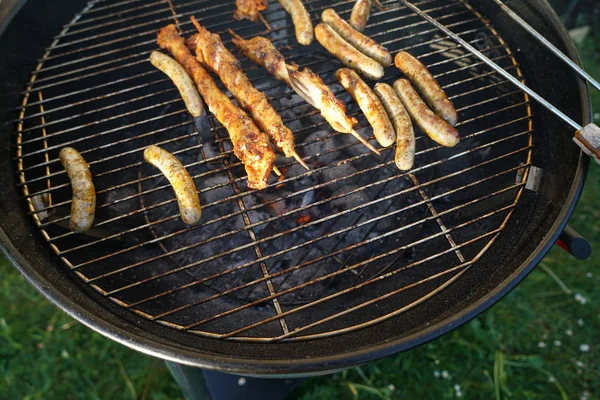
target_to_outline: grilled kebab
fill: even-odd
[[[247,111],[261,130],[267,134],[275,145],[288,157],[294,157],[307,169],[308,167],[295,151],[294,146],[294,137],[292,131],[285,126],[281,118],[269,103],[265,95],[254,87],[242,69],[240,61],[232,54],[225,47],[218,34],[213,34],[198,23],[195,18],[191,18],[199,33],[190,38],[189,42],[195,43],[195,49],[198,61],[206,65],[217,74],[229,92],[233,94],[241,107]]]
[[[230,136],[234,153],[243,163],[248,176],[248,187],[256,189],[266,188],[268,178],[275,156],[267,135],[260,131],[246,113],[234,105],[228,97],[220,91],[214,81],[209,74],[194,57],[187,48],[184,40],[177,31],[175,25],[171,24],[159,30],[158,35],[158,45],[162,48],[168,50],[172,55],[187,71],[192,78],[209,109],[227,130]]]
[[[345,106],[324,83],[320,77],[308,68],[301,70],[294,66],[286,64],[284,57],[267,38],[258,36],[248,40],[244,39],[231,30],[229,30],[233,37],[233,43],[241,49],[250,60],[263,67],[277,79],[282,81],[291,86],[293,90],[310,104],[319,110],[328,123],[338,132],[351,134],[376,154],[380,154],[372,145],[358,134],[353,128],[357,122],[355,118],[347,116]]]

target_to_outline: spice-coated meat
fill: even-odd
[[[237,20],[248,19],[254,22],[258,22],[260,12],[266,10],[268,5],[267,0],[236,0],[236,5],[237,9],[233,16]]]
[[[292,131],[285,126],[281,118],[269,103],[265,95],[254,87],[244,72],[238,59],[228,51],[221,40],[219,35],[212,33],[195,22],[199,33],[193,37],[196,45],[195,49],[198,56],[211,70],[217,74],[225,86],[235,97],[240,105],[244,109],[252,116],[258,127],[270,137],[272,142],[288,157],[294,156],[294,137]]]
[[[209,109],[229,133],[235,154],[244,164],[248,177],[248,187],[259,189],[266,187],[268,177],[270,173],[275,156],[267,135],[260,131],[246,113],[233,104],[229,98],[219,90],[213,79],[190,52],[186,46],[184,40],[178,33],[175,26],[171,24],[161,29],[158,33],[158,45],[162,48],[168,50],[179,63],[184,66],[192,78]]]

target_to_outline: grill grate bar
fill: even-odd
[[[157,71],[152,70],[146,72],[135,74],[106,83],[105,85],[88,87],[83,89],[72,91],[51,97],[50,99],[45,99],[44,102],[50,102],[72,96],[77,95],[96,90],[103,87],[116,85],[152,74],[157,74]],[[32,106],[40,104],[40,101],[34,101],[29,103],[23,104],[15,108],[16,111],[20,111]],[[121,93],[121,90],[107,94],[106,97],[119,94]],[[87,102],[103,98],[105,98],[101,96],[89,99]],[[125,90],[127,91],[136,89],[139,87],[133,87]],[[163,79],[154,83],[165,81],[166,82],[168,78]],[[20,117],[17,121],[24,119],[24,117]],[[140,85],[140,87],[144,87],[148,85]],[[76,104],[84,104],[82,103],[73,103]],[[26,95],[27,91],[24,92]]]
[[[168,22],[171,17],[164,17],[140,24],[132,25],[127,28],[123,28],[111,31],[103,34],[95,35],[90,38],[81,39],[63,43],[52,47],[46,50],[53,50],[59,48],[66,47],[92,39],[96,39],[116,33],[126,32],[128,29],[144,27],[144,26],[161,22]],[[314,22],[318,21],[318,18],[314,18],[315,12],[340,4],[345,4],[346,1],[329,4],[321,7],[310,8],[314,16],[310,19]],[[185,13],[177,14],[176,17],[183,17],[201,13],[207,9],[197,9]],[[63,35],[59,35],[54,39],[60,39],[63,37],[84,32],[84,30],[76,30],[78,31],[66,31]],[[231,9],[226,12],[212,14],[210,18],[221,17],[229,17],[231,14]],[[229,18],[218,18],[222,21],[210,26],[230,25]],[[125,18],[121,20],[106,24],[102,24],[97,27],[101,28],[105,28],[110,25],[118,23],[126,22]],[[405,6],[378,13],[381,14],[396,11],[407,8]],[[285,20],[289,17],[285,16],[279,19],[272,20],[271,25]],[[281,8],[275,11],[268,11],[262,14],[265,16],[280,12]],[[420,5],[426,4],[437,0],[427,0],[416,3]],[[256,30],[256,26],[249,26],[247,27],[242,27],[241,30],[247,30],[249,29]],[[271,33],[286,29],[286,27],[280,28],[272,28]],[[190,25],[191,21],[185,21],[179,25],[180,28],[185,25]],[[197,1],[193,1],[179,6],[181,7],[197,3]],[[342,15],[349,13],[349,10],[339,13]],[[223,8],[227,6],[214,6],[213,8]],[[139,18],[139,16],[128,18],[128,20]],[[396,20],[390,19],[385,22],[393,22]],[[87,31],[95,28],[89,27],[85,29]],[[153,31],[144,31],[145,35]],[[147,15],[157,14],[157,11]],[[192,31],[185,31],[186,34]]]
[[[102,108],[88,111],[88,112],[76,115],[69,118],[74,118],[85,115],[88,115],[92,113],[109,109],[118,106],[116,105],[112,105]],[[69,128],[72,130],[65,130],[53,133],[54,137],[55,136],[77,129],[80,129],[88,125],[83,125],[77,127]],[[163,82],[164,80],[150,82],[149,84],[136,86],[135,89],[149,85],[159,82]],[[34,138],[24,142],[21,144],[27,144],[41,139],[39,138]],[[23,132],[29,131],[40,128],[40,126],[35,126],[30,128],[24,129]],[[451,59],[444,62],[431,65],[429,67],[440,65],[444,63],[449,62],[455,61],[455,59]],[[144,96],[132,99],[128,102],[131,102],[148,97],[149,96]],[[492,47],[482,50],[483,52],[492,51],[498,47]],[[266,89],[274,89],[282,85],[275,85]],[[62,122],[69,119],[65,118],[65,119],[54,121],[53,124],[58,122]],[[428,56],[436,53],[440,51],[430,53],[423,56]],[[333,80],[325,83],[330,84],[336,82]],[[120,106],[127,103],[125,102],[117,104]],[[332,72],[335,70],[329,70],[324,73]],[[106,95],[99,98],[104,98],[109,95]],[[476,66],[481,64],[475,64],[472,66]],[[459,71],[459,69],[449,72]],[[124,91],[118,91],[119,94]],[[139,111],[144,111],[144,109],[140,109]],[[339,94],[343,91],[338,91]],[[495,59],[497,62],[498,58]],[[129,89],[128,91],[133,89]]]
[[[143,123],[153,122],[162,119],[175,115],[183,113],[188,113],[186,109],[179,110],[154,117],[145,119],[143,122],[138,122],[100,132],[86,137],[82,137],[49,147],[49,150],[55,150],[59,148],[86,140],[90,138],[94,138],[121,131],[137,126]],[[14,158],[15,160],[22,159],[41,153],[43,151],[37,150],[15,157]],[[175,99],[176,100],[166,101],[158,105],[149,106],[144,108],[149,111],[160,106],[176,103],[179,100]],[[87,127],[84,125],[72,128],[67,130],[71,132]],[[109,117],[105,121],[117,119],[117,117]],[[53,137],[58,134],[56,132],[48,135]],[[128,114],[130,115],[136,112],[130,112],[120,115]],[[92,125],[96,125],[102,122],[96,122]]]
[[[458,248],[454,239],[451,235],[449,231],[441,219],[439,213],[437,212],[430,199],[422,188],[422,187],[418,180],[413,173],[409,175],[412,181],[416,187],[421,197],[425,202],[428,209],[435,219],[435,220],[452,248],[454,249],[457,257],[461,263],[465,263],[466,259]]]
[[[375,303],[400,293],[406,290],[456,271],[462,270],[478,261],[479,255],[472,260],[447,269],[444,271],[409,285],[403,286],[385,295],[377,297],[361,304],[318,321],[304,326],[295,328],[290,334],[271,339],[277,341],[311,328],[367,306]],[[327,296],[318,299],[313,302],[299,306],[284,313],[284,316],[290,315],[306,309],[310,308],[354,291],[383,279],[387,279],[399,273],[415,267],[440,256],[446,254],[452,250],[445,250],[444,254],[437,254],[406,266],[400,269],[381,275],[372,278],[359,284]],[[269,319],[265,319],[222,336],[222,338],[229,338],[272,321]],[[512,212],[517,203],[487,214],[465,224],[461,227],[471,224],[507,211]],[[460,248],[479,240],[483,239],[485,235],[462,244],[456,247]],[[488,235],[498,234],[503,230],[499,228],[495,231],[490,232]],[[430,297],[426,296],[419,299],[423,301]],[[397,254],[400,253],[406,249],[398,249]],[[437,291],[431,293],[437,295]],[[383,257],[391,255],[387,254]]]
[[[86,14],[91,14],[96,12],[118,7],[127,4],[143,1],[144,0],[124,0],[124,1],[108,5],[102,6],[97,7],[95,6],[89,10]],[[109,0],[96,0],[92,2],[95,4],[99,4],[104,3]],[[66,26],[64,27],[69,27],[75,24],[77,21],[64,25]]]
[[[68,105],[60,106],[44,113],[49,114],[53,112],[60,111],[74,106],[83,104],[100,99],[106,98],[116,94],[120,94],[153,85],[154,84],[166,82],[168,78],[155,80],[151,82],[115,92],[109,94]],[[117,104],[112,104],[109,106],[88,111],[85,113],[54,121],[53,124],[61,122],[70,119],[100,111],[108,110],[127,103],[125,102]],[[449,50],[461,48],[460,44],[455,46],[438,50],[421,55],[417,58],[422,58],[441,53]],[[430,68],[449,62],[455,61],[459,59],[468,57],[468,54],[461,57],[450,59],[441,63],[429,64]],[[35,113],[21,118],[17,118],[14,122],[18,122],[36,117],[41,113]],[[497,45],[481,50],[485,52],[492,51],[502,47],[502,45]],[[265,92],[282,86],[279,82],[264,89]],[[255,82],[270,78],[272,75],[266,74],[255,79]],[[486,37],[471,41],[472,44],[490,39]],[[129,99],[129,103],[146,97],[142,96],[137,98]],[[39,125],[22,131],[24,132],[39,128]],[[304,65],[308,67],[319,62],[315,61]],[[324,73],[332,72],[334,70],[329,70]],[[401,40],[400,37],[394,40]],[[147,54],[147,51],[142,54]],[[336,81],[331,81],[330,84]],[[154,93],[159,95],[159,92]],[[171,90],[175,90],[173,87]]]
[[[507,122],[482,130],[464,138],[465,139],[505,127],[515,122],[523,120],[524,118],[521,119]],[[290,181],[299,179],[310,174],[312,172],[307,172],[292,178],[287,178],[281,183],[285,183]],[[147,194],[152,191],[144,192],[129,196],[127,198],[118,200],[117,202],[128,200],[138,197],[143,194]],[[207,207],[220,204],[233,199],[237,199],[237,196],[217,202],[215,202],[206,206]],[[418,156],[440,148],[440,146],[437,146],[417,153]],[[147,179],[145,178],[128,182],[127,185],[132,184],[137,184]],[[320,171],[336,167],[338,164],[327,166],[315,171]],[[152,208],[145,207],[141,209],[136,210],[136,213],[147,211]],[[198,179],[206,175],[206,172],[192,177],[194,179]],[[98,208],[106,207],[114,204],[113,202],[104,204],[98,206]],[[167,204],[175,201],[175,199],[170,199],[160,204],[162,205]],[[422,167],[423,170],[438,164],[434,163]],[[212,187],[200,190],[200,193],[206,192],[213,189]],[[168,184],[157,188],[156,190],[164,189],[169,187]],[[155,174],[147,178],[155,178],[160,176],[160,174]],[[369,155],[364,153],[357,157],[358,159]],[[68,233],[59,237],[62,238],[72,234],[73,233]],[[114,187],[110,187],[104,191],[114,190]],[[74,250],[73,248],[64,252],[61,252],[61,254]],[[95,226],[101,226],[105,224],[101,222]],[[70,204],[69,199],[63,203],[66,204]],[[64,220],[68,219],[68,215],[62,219]],[[301,191],[294,194],[299,194],[305,191]],[[193,164],[200,164],[205,162],[199,162]],[[177,214],[172,217],[177,218]],[[125,217],[115,217],[121,219]],[[272,203],[264,203],[268,205]],[[96,242],[92,242],[89,244],[93,244]],[[239,195],[243,196],[244,194]],[[52,207],[47,208],[51,209]]]
[[[21,132],[23,133],[32,131],[43,127],[47,128],[47,127],[92,114],[116,108],[121,108],[121,106],[152,97],[157,95],[176,92],[178,88],[170,88],[166,89],[160,90],[154,92],[119,102],[106,106],[87,111],[81,113],[47,122],[27,128],[24,128]],[[171,103],[175,102],[179,99],[175,100],[141,109],[138,111],[146,111],[149,109]],[[72,132],[67,130],[65,130],[54,133],[53,135],[59,135],[63,133]],[[20,144],[27,144],[36,141],[35,139],[24,141]],[[119,118],[132,114],[128,113],[123,115],[117,115],[113,118]],[[98,122],[102,123],[111,119],[103,119]],[[86,128],[86,125],[81,126]]]
[[[236,199],[236,203],[242,216],[246,232],[252,241],[252,246],[256,256],[257,260],[261,259],[263,255],[258,242],[255,232],[251,226],[252,224],[247,213],[247,210],[242,197]],[[275,295],[275,291],[266,264],[261,261],[258,262],[270,295]],[[227,171],[228,178],[235,195],[240,195],[240,189],[230,168],[229,167],[229,160],[224,157],[223,163]],[[274,297],[272,301],[277,314],[278,315],[282,315],[282,310],[278,298]],[[280,318],[279,321],[284,334],[289,333],[289,330],[285,318]],[[225,151],[222,143],[220,143],[219,147],[221,154]]]
[[[308,266],[379,240],[417,226],[422,223],[433,220],[435,216],[431,216],[424,219],[357,243],[334,251],[328,254],[271,274],[271,279],[299,270]],[[313,284],[356,269],[359,267],[424,243],[430,240],[443,236],[444,232],[439,232],[422,239],[412,242],[380,257],[373,257],[367,260],[312,280],[306,282],[296,287],[278,291],[278,296],[284,295]],[[215,299],[263,282],[265,278],[258,279],[213,295],[154,316],[150,319],[156,320]],[[204,283],[216,278],[231,273],[229,269],[213,275],[174,289],[174,290],[150,297],[129,305],[129,309],[172,293],[176,290],[180,290]],[[475,203],[480,202],[525,185],[521,183],[508,187],[474,200],[467,204],[461,205],[441,213],[442,215],[459,210]],[[378,217],[380,219],[389,217],[427,203],[423,201]],[[454,227],[448,231],[457,230],[481,220],[483,218],[479,217]],[[204,321],[187,326],[183,329],[190,329],[195,326],[208,322]],[[104,295],[111,296],[125,289],[119,289]],[[316,238],[302,245],[312,244],[322,238]],[[260,303],[270,300],[266,297],[256,301]],[[231,310],[235,312],[240,311],[247,305]],[[490,213],[494,215],[503,211],[503,209]],[[246,263],[249,265],[238,266],[239,270],[252,264]],[[454,192],[464,190],[464,188],[457,188]],[[371,223],[374,221],[366,221],[360,225]],[[445,251],[452,252],[453,248]],[[516,171],[517,167],[511,170]],[[439,253],[438,256],[446,253]],[[486,214],[485,218],[490,216]]]
[[[174,20],[180,31],[192,28],[186,16],[202,14],[203,25],[217,34],[232,26],[243,37],[266,33],[261,24],[231,22],[234,5],[205,0],[171,0],[146,2],[137,0],[91,1],[54,39],[27,83],[17,120],[16,157],[19,180],[32,217],[53,250],[71,272],[105,298],[142,317],[167,327],[216,339],[267,343],[322,338],[363,328],[395,316],[430,299],[460,278],[490,248],[509,220],[522,195],[533,147],[533,122],[529,97],[507,84],[524,79],[520,67],[499,33],[476,11],[462,1],[418,0],[374,13],[369,35],[393,51],[410,50],[433,72],[460,111],[461,144],[447,150],[418,134],[416,168],[405,173],[396,169],[391,148],[380,159],[364,152],[357,141],[332,131],[320,115],[283,84],[274,80],[265,70],[240,56],[252,81],[272,99],[286,124],[296,133],[297,148],[313,168],[307,172],[289,158],[276,163],[287,175],[260,192],[240,188],[246,179],[240,161],[234,158],[227,132],[211,114],[208,121],[218,152],[208,156],[195,124],[168,79],[145,61],[154,45],[155,27]],[[89,161],[100,198],[95,229],[83,237],[67,231],[70,184],[56,156],[59,148],[75,143]],[[168,145],[198,182],[207,218],[194,227],[181,225],[174,194],[159,173],[147,168],[140,155],[147,143]],[[331,57],[315,46],[288,51],[284,45],[295,43],[290,18],[276,1],[264,15],[275,28],[268,34],[291,62],[314,69],[349,106],[349,115],[360,117],[356,129],[368,140],[375,140],[370,127],[355,104],[331,76],[338,66],[322,61]],[[349,0],[307,1],[314,22],[322,9],[333,6],[346,19],[353,2]],[[497,72],[456,43],[455,30],[460,38],[503,66]],[[411,8],[417,4],[453,33],[438,30]],[[383,82],[403,76],[392,67]],[[425,263],[433,268],[407,271]],[[228,34],[223,35],[226,45],[232,48]]]
[[[480,118],[484,118],[491,115],[514,108],[514,106],[510,106],[487,114],[482,115],[473,119],[467,120],[460,123],[457,126],[463,125],[469,122],[473,122]],[[121,171],[127,168],[138,166],[143,164],[143,162],[137,162],[120,168],[96,175],[98,177]],[[29,198],[68,186],[66,182],[65,184],[54,187],[54,189],[47,189],[27,195],[26,198]],[[201,161],[186,165],[186,168],[193,166],[202,164],[206,162],[213,161],[226,155],[232,152],[230,151],[218,157],[210,160]],[[160,176],[160,174],[154,174],[142,179],[129,182],[124,186],[134,184]],[[44,179],[45,177],[41,177],[37,178],[33,178],[18,185],[21,186]],[[47,175],[50,177],[64,174],[65,170],[60,170]],[[60,204],[56,204],[33,212],[45,211],[56,207]],[[105,189],[102,193],[118,188],[123,187],[123,185],[115,186]],[[511,92],[497,97],[497,99],[511,95],[517,92]],[[319,154],[316,154],[305,158],[311,158],[319,156]],[[149,192],[142,192],[134,196],[137,196],[145,194]],[[516,120],[509,121],[509,123],[520,121],[520,119],[514,119]],[[65,203],[61,203],[60,205],[69,204],[69,199]],[[195,176],[192,178],[198,178],[206,174]],[[49,162],[45,162],[37,166],[45,165]],[[115,156],[113,157],[124,155],[124,152]],[[342,147],[331,150],[336,151],[342,148]],[[212,173],[220,172],[222,170],[216,170]],[[96,148],[87,151],[93,151],[98,149]],[[515,106],[522,105],[525,103],[520,103]],[[154,133],[162,131],[161,129],[157,131],[154,131]],[[98,207],[103,207],[107,205],[101,205]],[[56,158],[51,161],[58,161]],[[96,164],[93,161],[89,164]],[[303,145],[307,145],[311,143],[309,142]],[[186,151],[191,148],[188,148],[183,150]],[[460,109],[465,111],[466,108]],[[139,151],[143,151],[142,147]],[[96,162],[99,162],[103,160],[98,160]],[[473,106],[479,105],[477,103]],[[235,164],[239,166],[239,163]],[[109,205],[115,203],[110,203]]]
[[[142,32],[124,37],[103,42],[99,44],[92,45],[40,59],[37,61],[42,62],[57,58],[75,54],[80,52],[92,50],[100,47],[104,47],[108,45],[130,40],[131,38],[142,37],[155,34],[155,29]],[[141,41],[134,44],[103,52],[90,56],[67,62],[54,66],[43,68],[40,69],[37,73],[54,69],[60,66],[67,66],[73,63],[77,63],[120,52],[126,50],[151,44],[155,42],[155,38],[147,40]],[[240,33],[250,29],[255,29],[252,27],[242,27],[238,33]],[[182,17],[194,15],[197,11],[181,14]],[[292,36],[284,36],[286,37],[279,38],[275,41],[287,40]],[[435,0],[426,0],[418,4],[422,5]],[[142,52],[130,56],[129,57],[146,54],[149,52]],[[375,38],[383,33],[376,33],[372,36]],[[194,32],[194,28],[193,30],[183,32],[187,34]],[[222,34],[228,32],[225,30],[221,31],[216,32]],[[189,24],[189,22],[185,20],[184,24]],[[274,23],[282,20],[271,21]],[[375,27],[381,23],[376,23]],[[176,23],[178,26],[183,24]],[[388,23],[391,21],[387,21],[384,23]],[[344,12],[340,14],[346,14]],[[216,24],[220,25],[224,24]]]
[[[105,95],[84,100],[76,103],[55,108],[49,111],[46,111],[46,114],[70,108],[74,106],[88,103],[97,100],[107,98],[114,95],[121,94],[153,85],[158,83],[162,83],[168,81],[168,78],[155,80],[144,84],[134,86],[130,88],[120,90]],[[437,50],[433,52],[427,53],[418,57],[421,58],[456,48],[460,48],[460,45],[455,45],[454,47],[445,49]],[[15,122],[17,122],[36,117],[40,115],[38,112],[25,117],[16,119]],[[268,73],[254,79],[255,82],[272,78]],[[281,87],[281,84],[276,84],[266,88],[265,91]],[[490,39],[486,37],[480,39],[476,39],[470,42],[475,43],[485,40]],[[314,61],[303,65],[308,67],[318,63],[318,61]],[[410,47],[412,49],[429,43],[425,42]],[[502,46],[496,46],[491,48],[485,49],[483,51],[489,51]],[[459,34],[463,34],[472,33],[473,30],[468,30]],[[145,75],[159,72],[154,70],[144,74]],[[399,41],[404,38],[397,38],[392,41]],[[143,52],[142,55],[148,54],[150,52]],[[30,103],[31,107],[37,103]],[[60,98],[56,97],[51,100]],[[92,110],[91,112],[99,110]],[[435,65],[430,65],[431,67]]]
[[[189,330],[204,324],[227,316],[238,312],[248,308],[256,306],[272,299],[273,296],[280,297],[306,287],[334,277],[359,267],[367,263],[373,262],[383,258],[397,253],[406,249],[443,235],[444,233],[440,232],[420,241],[414,242],[409,245],[410,247],[404,246],[386,253],[381,254],[371,259],[356,264],[345,269],[336,271],[313,280],[289,289],[283,290],[272,296],[265,297],[244,305],[213,316],[183,327],[180,329]],[[420,261],[424,262],[431,261],[444,255],[453,252],[455,249],[447,249]],[[481,238],[483,238],[501,231],[500,228],[484,234]],[[461,248],[476,241],[480,238],[476,238],[457,246]],[[514,189],[523,186],[523,184],[519,184],[510,189]],[[390,234],[397,233],[391,230]],[[229,335],[223,335],[224,338]],[[382,237],[377,238],[382,240]]]
[[[99,205],[98,208],[103,208],[124,201],[133,199],[156,190],[164,189],[169,187],[168,185],[164,185],[151,190],[135,194],[122,199],[119,199],[112,202]],[[505,127],[515,122],[521,121],[526,118],[524,117],[485,129],[465,138],[465,139],[501,128]],[[123,187],[132,184],[136,184],[146,180],[156,178],[160,176],[160,174],[155,174],[148,177],[128,182],[128,183],[108,188],[102,191],[101,193],[108,192],[118,187]],[[98,223],[96,226],[100,226],[104,225],[108,222],[112,222],[126,217],[135,214],[154,208],[159,205],[143,208],[137,210],[133,213],[120,217],[116,217],[110,220]],[[307,172],[303,174],[292,178],[288,178],[280,183],[284,183],[301,178],[311,173]],[[61,219],[46,223],[41,225],[43,226],[58,222],[62,220],[66,220],[70,217],[66,216]],[[437,146],[418,153],[418,155],[440,148],[440,146]],[[230,198],[211,204],[213,205],[221,204],[236,197],[231,197]],[[50,210],[59,205],[54,205],[34,212]],[[50,240],[54,240],[74,234],[70,232]],[[209,174],[203,173],[192,177],[194,179],[198,179]],[[202,164],[209,161],[214,161],[214,159],[192,163],[196,165]],[[175,201],[175,199],[171,199],[159,204],[164,205]],[[329,166],[318,169],[320,170],[334,168],[337,164]],[[200,193],[206,192],[215,188],[213,187],[210,188],[202,189]],[[491,115],[503,110],[499,110],[489,114],[481,116],[482,118]],[[62,205],[70,204],[70,200],[66,200]],[[358,157],[368,156],[368,154],[362,154]],[[425,168],[435,165],[436,164],[430,164],[429,166],[425,166]],[[215,170],[214,173],[220,172],[222,170]],[[67,252],[75,250],[70,248]],[[177,214],[172,217],[177,219]],[[189,150],[185,149],[180,152]],[[185,167],[189,168],[190,164]],[[92,242],[89,244],[93,244],[96,242]],[[143,164],[141,161],[139,164]],[[63,255],[65,252],[61,252]]]
[[[84,155],[104,149],[112,147],[116,145],[120,145],[154,135],[160,133],[166,132],[170,130],[190,125],[190,123],[186,121],[168,126],[168,127],[158,129],[128,138],[121,139],[110,143],[110,144],[98,146],[93,148],[80,151],[80,154]],[[100,164],[104,162],[113,160],[120,157],[131,154],[137,151],[141,151],[145,148],[138,148],[136,149],[130,150],[101,158],[88,162],[90,166]],[[23,168],[19,173],[28,171],[36,168],[45,167],[61,161],[57,158],[56,158]],[[107,171],[100,172],[94,175],[97,178],[140,165],[143,163],[139,162],[137,163]],[[194,134],[189,134],[191,135],[182,136],[158,142],[156,144],[160,143],[164,144],[194,136]],[[64,174],[66,172],[62,171],[56,175]],[[42,103],[39,107],[43,108]]]
[[[82,138],[71,141],[65,144],[52,146],[50,149],[57,149],[67,144],[72,144],[90,138],[95,138],[102,135],[112,133],[118,130],[122,130],[130,128],[137,124],[131,124],[124,127],[117,128],[101,132]],[[487,73],[482,75],[465,79],[465,80],[453,83],[452,86],[456,86],[456,85],[496,73],[497,72]],[[309,113],[296,117],[296,118],[285,121],[286,123],[306,117],[308,115],[316,115],[319,111],[310,111]],[[27,141],[21,141],[21,145],[41,140],[41,138],[34,138]],[[185,112],[185,110],[182,110],[163,115],[162,117],[174,115],[178,113]],[[30,155],[38,154],[42,151],[33,151],[20,157],[26,157]],[[70,128],[72,130],[76,128],[80,129],[86,127],[86,125],[81,125],[81,126]],[[392,81],[395,77],[382,79],[385,81]],[[56,132],[50,135],[54,136],[59,135],[64,132]],[[333,92],[336,94],[343,93],[343,90],[338,90]],[[456,71],[463,70],[463,66],[459,68],[449,73]],[[483,63],[476,63],[472,65],[475,67],[480,65]],[[434,76],[438,77],[446,74],[446,72]],[[497,84],[503,83],[507,83],[508,81],[497,82]],[[54,162],[58,162],[58,158],[51,161]],[[60,174],[65,173],[64,171],[59,171]],[[447,89],[446,84],[443,88]],[[320,125],[326,125],[324,122]],[[28,182],[32,182],[35,180],[31,180]],[[154,118],[161,118],[160,116]],[[497,62],[498,58],[495,59]],[[89,151],[96,150],[93,149]],[[14,158],[18,159],[19,157]],[[516,68],[514,67],[510,69]]]
[[[375,196],[375,199],[381,197],[385,190],[393,181],[389,181],[384,184]],[[350,225],[353,226],[359,223],[362,218],[367,214],[368,210],[364,210],[360,215],[356,217]],[[355,250],[343,261],[338,263],[340,264],[340,268],[344,268],[352,257],[356,250]],[[378,224],[374,224],[362,237],[361,241],[364,241],[374,230]],[[341,244],[348,234],[340,235],[335,245],[332,246],[333,250]],[[390,160],[393,153],[389,151],[385,158],[384,164],[389,168]],[[290,273],[280,284],[277,290],[279,291],[287,282],[292,276]],[[310,281],[321,271],[321,268],[317,268],[307,280]],[[293,303],[299,293],[295,293],[288,303]],[[391,203],[385,209],[383,213],[388,213],[392,206]],[[302,263],[309,253],[307,252],[302,259],[298,260],[298,263]],[[360,273],[353,271],[357,275]],[[327,288],[326,286],[323,290],[324,292]]]
[[[114,19],[114,18],[127,13],[161,5],[161,2],[155,1],[157,2],[148,3],[141,5],[136,6],[123,10],[110,13],[104,13],[100,16],[78,21],[65,25],[65,27],[73,28],[73,27],[90,24],[90,23],[108,19]],[[75,34],[84,31],[71,29],[68,31]],[[100,28],[104,27],[103,23],[98,25],[94,25],[93,28]],[[123,22],[123,19],[118,21]],[[138,17],[142,15],[137,14]]]
[[[474,264],[480,259],[495,241],[506,225],[508,218],[512,215],[519,199],[518,197],[513,204],[497,211],[490,213],[479,218],[480,221],[491,216],[498,213],[508,211],[508,215],[500,227],[494,231],[489,233],[494,236],[479,252],[471,261],[466,262],[420,281],[418,281],[413,284],[401,287],[393,291],[335,314],[316,322],[297,328],[288,335],[283,335],[272,340],[277,341],[296,334],[313,327],[337,318],[398,294],[406,290],[432,280],[437,279],[442,276],[459,270],[460,272],[427,295],[399,309],[392,312],[385,316],[387,318],[397,315],[421,303],[435,295],[458,279],[461,276]],[[402,271],[393,271],[377,277],[374,277],[359,286],[363,287],[378,280],[388,278]],[[320,303],[350,292],[360,288],[354,286],[343,293],[339,292],[322,299],[315,301]],[[289,311],[296,312],[314,306],[313,302]],[[362,325],[370,325],[384,320],[382,316]],[[480,240],[486,235],[482,235],[468,242],[472,242]],[[341,331],[348,331],[347,327]],[[519,190],[522,191],[524,186]],[[422,260],[421,263],[427,262]],[[232,336],[231,332],[228,336]],[[464,243],[461,246],[468,244]]]
[[[467,168],[452,174],[423,183],[421,186],[428,186],[483,166],[530,149],[531,145],[510,153],[482,163],[472,167]],[[128,288],[178,272],[224,256],[227,252],[226,252],[177,268],[170,270],[163,274],[156,275],[143,281],[140,281],[125,288]],[[389,200],[414,191],[417,188],[413,187],[384,197],[351,208],[338,213],[337,215],[347,214],[351,212]],[[261,243],[270,240],[272,240],[284,235],[313,226],[331,219],[333,217],[325,217],[267,238],[262,239]],[[108,272],[89,280],[91,282],[105,278],[138,266],[132,263],[132,265]],[[374,187],[392,180],[399,179],[405,175],[398,175],[393,177],[385,179],[379,181],[343,195],[344,196],[350,195],[355,191],[360,191],[370,187]],[[383,218],[380,216],[353,227],[338,231],[334,234],[327,235],[314,240],[321,240],[344,232],[348,230]],[[443,195],[436,196],[431,200],[436,200],[450,194],[453,194],[464,189],[486,181],[494,177],[473,183],[469,186],[462,187],[446,193]],[[388,216],[396,214],[426,203],[423,201],[398,210]],[[253,226],[269,222],[277,216],[254,224]],[[107,294],[111,295],[126,289],[121,288]],[[291,214],[304,210],[301,208],[286,213]],[[186,250],[178,249],[171,252],[169,255]],[[521,168],[521,166],[508,170],[508,172]],[[242,247],[238,247],[232,251],[239,251]],[[78,269],[81,265],[72,267]],[[311,206],[318,205],[319,201]],[[165,257],[161,254],[160,259]],[[328,200],[321,200],[322,203]],[[147,261],[153,261],[157,258]],[[204,242],[197,245],[205,244]]]
[[[36,80],[37,83],[44,82],[55,79],[59,77],[66,76],[96,68],[99,66],[112,64],[135,57],[144,56],[144,59],[121,65],[104,70],[98,71],[74,78],[64,80],[40,87],[37,89],[44,89],[65,83],[68,83],[78,79],[88,78],[100,74],[108,72],[113,72],[120,69],[129,67],[138,63],[144,62],[150,51],[146,51],[119,59],[97,64],[83,68],[48,77],[42,78]],[[421,33],[416,35],[412,34],[408,36],[393,39],[382,43],[386,45],[405,39],[408,37],[414,37],[420,35]],[[470,22],[477,21],[477,18],[473,18],[468,20],[447,25],[451,27],[455,27]],[[290,61],[298,57],[305,57],[310,55],[312,53],[300,53],[289,58]],[[291,35],[273,41],[274,43],[289,39]],[[439,19],[455,17],[457,14],[449,14]],[[426,21],[421,21],[413,25],[417,26],[426,24]],[[156,42],[154,38],[144,43],[149,44]],[[157,31],[153,30],[145,33],[155,35]],[[196,30],[191,30],[183,33],[188,34],[192,33]],[[120,40],[129,40],[129,36]],[[246,59],[246,57],[239,57],[242,61]],[[31,90],[26,90],[21,93],[24,94]],[[468,13],[468,11],[457,13],[462,14]],[[105,43],[114,44],[111,42],[105,42]],[[383,33],[386,34],[390,32],[388,31]],[[410,24],[407,28],[412,26]]]

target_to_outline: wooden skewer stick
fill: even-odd
[[[310,170],[310,168],[299,155],[295,150],[293,153],[293,156],[305,169]]]
[[[273,167],[272,169],[274,173],[278,176],[282,176],[282,174],[280,170],[279,171],[278,167],[274,166]]]
[[[262,14],[262,13],[259,12],[258,14],[261,21],[265,26],[267,29],[269,33],[270,31],[271,33],[272,29],[270,25],[266,20]]]
[[[356,138],[363,144],[377,155],[381,155],[380,152],[365,139],[361,136],[353,129],[350,133],[351,134]]]

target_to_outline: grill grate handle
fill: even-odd
[[[493,0],[508,16],[516,22],[534,37],[563,61],[580,76],[595,88],[595,89],[600,91],[600,83],[562,52],[542,35],[524,20],[501,0]]]
[[[587,154],[600,165],[600,128],[593,123],[584,127],[572,119],[536,92],[521,82],[516,78],[452,31],[447,27],[415,5],[406,0],[399,0],[407,7],[435,26],[461,45],[466,49],[509,81],[529,95],[554,114],[573,127],[576,131],[574,138],[574,142]]]

